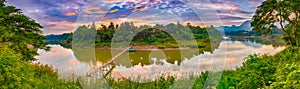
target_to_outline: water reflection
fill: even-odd
[[[113,72],[113,77],[116,78],[135,78],[150,79],[154,79],[159,77],[162,75],[168,75],[180,77],[184,77],[191,74],[195,75],[199,75],[202,71],[205,71],[210,70],[212,64],[215,65],[216,70],[221,70],[225,69],[227,70],[234,69],[237,67],[242,65],[243,60],[247,55],[256,53],[258,54],[262,54],[273,55],[278,52],[284,49],[286,47],[280,47],[274,48],[274,47],[270,45],[266,45],[257,44],[249,46],[244,44],[248,42],[248,41],[244,42],[240,41],[223,41],[220,45],[218,49],[217,49],[212,53],[208,52],[195,56],[190,59],[186,59],[179,65],[169,63],[164,60],[159,60],[164,63],[162,64],[164,65],[159,65],[153,64],[144,66],[140,66],[138,65],[128,68],[127,68],[123,66],[117,66]],[[260,47],[256,46],[260,45]],[[223,64],[225,61],[225,65]],[[226,56],[226,58],[223,57]]]
[[[157,55],[156,53],[146,52],[143,51],[139,54],[143,55],[148,55],[144,57],[135,57],[135,55],[140,53],[134,53],[132,58],[137,58],[140,62],[137,62],[132,66],[118,65],[112,72],[112,77],[117,78],[126,78],[130,77],[132,78],[136,77],[148,79],[152,79],[158,77],[162,75],[183,76],[187,73],[192,73],[196,75],[200,74],[200,72],[204,71],[209,70],[212,64],[219,65],[217,68],[222,69],[220,70],[227,69],[234,69],[242,64],[243,58],[250,54],[257,53],[272,55],[284,49],[286,47],[280,46],[275,48],[271,45],[265,45],[259,44],[255,42],[247,40],[241,41],[237,41],[231,40],[233,41],[222,41],[218,49],[214,50],[212,53],[208,52],[199,55],[191,54],[191,58],[185,58],[184,60],[168,60],[168,56],[171,59],[177,56],[177,55],[172,54],[172,51],[161,51],[160,49],[158,54],[163,54],[161,53],[167,54],[162,56],[162,58],[150,58],[146,60],[150,63],[142,65],[141,62],[142,59],[149,57],[149,55]],[[75,57],[73,52],[71,49],[67,49],[61,46],[57,45],[51,45],[51,51],[47,52],[40,50],[38,52],[40,55],[35,58],[39,59],[37,62],[44,64],[48,64],[56,68],[61,77],[66,78],[71,77],[77,74],[83,74],[89,71],[92,66],[101,66],[103,62],[108,60],[99,60],[96,62],[87,60],[85,61],[79,60]],[[111,52],[108,50],[98,50],[99,51],[104,51]],[[137,61],[135,59],[130,62]],[[96,58],[102,58],[96,56]],[[108,53],[104,55],[109,55]],[[181,58],[179,55],[179,59]],[[223,64],[225,61],[225,65]],[[97,49],[96,52],[97,55]]]
[[[39,62],[43,64],[47,64],[53,67],[59,73],[60,77],[65,78],[70,78],[77,74],[75,71],[75,69],[78,70],[84,70],[80,72],[87,72],[90,68],[89,64],[78,61],[74,55],[72,50],[70,49],[65,48],[59,45],[49,45],[51,48],[51,50],[47,52],[44,50],[38,50],[38,53],[41,55],[34,57],[38,59],[36,62]],[[75,65],[77,66],[74,66]]]

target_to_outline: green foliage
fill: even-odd
[[[37,55],[37,49],[50,49],[46,46],[47,44],[43,41],[45,40],[43,36],[39,34],[43,33],[40,29],[43,27],[41,25],[37,23],[33,20],[24,15],[20,12],[20,9],[16,9],[15,7],[11,6],[6,6],[3,4],[5,0],[1,0],[0,3],[0,43],[7,43],[8,47],[10,48],[21,54],[21,60],[35,60],[34,55]]]
[[[298,48],[288,47],[288,48],[281,52],[273,56],[265,56],[259,57],[256,55],[251,55],[247,58],[245,60],[242,67],[239,68],[234,71],[224,71],[222,78],[218,87],[219,88],[226,86],[225,88],[276,88],[274,89],[283,88],[298,88],[300,87],[299,82],[299,77],[300,53],[300,49]]]
[[[72,36],[72,40],[72,45],[81,46],[94,46],[93,44],[95,43],[95,39],[94,41],[96,29],[95,24],[91,24],[93,25],[87,25],[89,26],[83,25],[84,26],[79,26],[76,31],[75,31],[73,35],[69,35]],[[67,38],[71,38],[71,37],[69,37]]]
[[[108,79],[108,81],[109,85],[114,89],[169,89],[172,85],[174,83],[175,79],[174,77],[164,78],[162,77],[157,80],[153,82],[149,82],[141,83],[134,81],[126,79],[125,80],[121,80],[117,81],[118,80]]]
[[[38,63],[33,63],[21,60],[20,59],[22,55],[19,53],[17,53],[13,50],[2,44],[1,43],[0,50],[0,88],[3,89],[17,89],[24,88],[33,89],[31,88],[42,89],[54,88],[63,89],[70,88],[74,89],[77,88],[81,88],[79,82],[73,81],[69,82],[62,80],[59,79],[58,75],[51,67],[46,65],[42,65]]]
[[[287,42],[289,45],[296,46],[300,46],[300,40],[298,36],[300,35],[299,31],[300,25],[300,13],[299,8],[300,10],[299,4],[300,6],[300,1],[298,0],[266,0],[260,5],[256,11],[255,15],[253,17],[253,22],[250,24],[254,27],[254,31],[259,33],[263,35],[270,34],[274,28],[277,28],[276,23],[279,23],[280,25],[281,30],[285,33],[285,36],[283,37]]]
[[[79,82],[73,81],[69,82],[59,79],[58,75],[50,66],[46,65],[42,65],[38,63],[31,62],[36,59],[33,57],[37,55],[37,49],[43,49],[48,50],[49,48],[44,41],[44,36],[40,35],[43,32],[40,30],[42,26],[31,19],[27,17],[20,12],[20,9],[16,9],[15,7],[11,6],[5,6],[5,0],[0,0],[0,59],[0,88],[3,89],[45,89],[51,89],[55,88],[62,89],[70,88],[74,89],[81,88]]]
[[[185,26],[179,23],[175,24],[171,23],[165,26],[157,24],[158,25],[153,26],[143,25],[138,27],[133,24],[134,23],[125,22],[120,24],[120,27],[119,25],[115,25],[111,22],[109,26],[103,25],[100,26],[102,27],[97,28],[95,43],[96,47],[102,47],[106,46],[110,47],[113,39],[114,37],[114,42],[132,42],[129,44],[135,46],[139,46],[152,45],[161,48],[177,48],[180,46],[185,46],[195,48],[193,47],[198,47],[202,48],[206,47],[207,43],[214,42],[218,43],[222,40],[221,33],[217,30],[213,28],[202,28],[198,26],[194,26],[190,25]],[[91,25],[85,26],[81,26],[75,31],[73,39],[75,39],[74,45],[84,46],[86,45],[90,45],[91,42],[85,42],[89,39],[91,39],[91,35],[95,33],[88,32],[90,31],[94,31],[96,27],[92,27],[96,25],[94,23]],[[180,41],[187,41],[196,40],[198,44],[196,45],[188,44],[190,45],[178,45],[178,44],[175,39],[179,40]],[[65,42],[69,42],[71,41],[67,41]]]
[[[276,89],[281,88],[288,89],[295,88],[299,88],[300,86],[300,81],[299,83],[300,77],[300,65],[295,65],[294,63],[292,64],[286,64],[286,66],[282,68],[277,70],[275,75],[276,77],[276,81],[271,84],[270,88],[278,88]]]

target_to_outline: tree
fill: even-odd
[[[21,54],[22,56],[21,60],[27,60],[25,61],[31,60],[35,60],[34,56],[38,54],[36,49],[42,49],[49,50],[49,48],[44,40],[45,40],[44,36],[40,35],[42,34],[41,28],[43,27],[41,25],[37,23],[33,20],[26,16],[22,14],[21,10],[16,8],[12,6],[7,6],[4,4],[6,0],[0,0],[0,43],[2,43],[2,45],[7,45],[12,49]]]
[[[5,0],[0,0],[0,6],[4,6],[4,4]]]
[[[278,26],[275,24],[279,24],[279,26],[284,33],[285,33],[284,38],[288,43],[290,45],[295,46],[299,46],[300,44],[300,40],[298,36],[300,33],[299,31],[298,31],[300,27],[299,21],[300,15],[299,17],[300,11],[300,6],[299,8],[300,2],[299,0],[268,0],[264,2],[259,6],[258,7],[254,16],[253,17],[253,22],[250,24],[254,27],[254,31],[259,33],[263,35],[266,35],[272,33],[272,30]]]
[[[115,29],[114,24],[113,22],[110,22],[110,26],[109,24],[108,29],[113,30]]]
[[[15,7],[11,6],[5,6],[5,0],[0,0],[0,59],[0,89],[18,89],[22,88],[35,89],[51,88],[66,89],[81,89],[80,85],[78,81],[72,81],[68,82],[64,80],[59,79],[58,75],[50,66],[37,63],[33,63],[28,60],[35,60],[34,55],[37,55],[37,48],[46,49],[50,49],[45,45],[47,45],[44,41],[44,36],[40,35],[42,31],[38,30],[43,27],[31,19],[27,17],[20,12],[20,9],[16,9]]]

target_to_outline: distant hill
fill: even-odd
[[[59,44],[62,40],[66,40],[72,33],[63,33],[65,34],[56,35],[50,34],[52,35],[47,35],[46,38],[46,42],[50,44]]]
[[[250,20],[248,20],[244,22],[239,26],[234,25],[230,26],[220,26],[216,28],[219,30],[221,30],[223,28],[225,32],[229,32],[242,31],[251,31],[252,30],[251,23],[253,21]]]
[[[228,36],[258,36],[259,34],[253,31],[251,26],[251,22],[253,21],[250,20],[248,20],[244,22],[239,26],[234,25],[230,26],[220,26],[216,28],[219,30],[223,29],[221,28],[223,27],[225,35]],[[276,34],[284,34],[284,32],[278,28],[276,27],[272,29],[272,33],[269,35]]]

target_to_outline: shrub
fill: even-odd
[[[0,88],[3,89],[16,89],[25,88],[30,89],[35,88],[39,89],[50,88],[64,88],[62,89],[70,88],[74,89],[79,88],[81,88],[79,82],[73,81],[68,82],[68,81],[63,80],[59,79],[58,74],[55,72],[53,70],[50,66],[46,65],[36,64],[34,63],[21,60],[20,59],[21,54],[17,54],[12,50],[7,47],[3,46],[5,47],[0,46]]]

